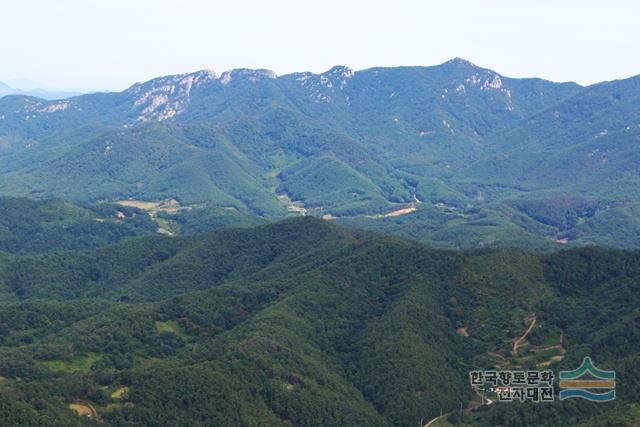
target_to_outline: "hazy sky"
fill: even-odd
[[[280,74],[296,71],[323,71],[338,63],[361,69],[375,66],[434,65],[459,56],[508,76],[537,76],[556,81],[573,80],[583,84],[640,74],[640,24],[640,3],[636,0],[516,0],[367,1],[329,0],[320,1],[288,0],[167,1],[163,0],[11,0],[0,3],[0,82],[15,78],[29,78],[57,88],[104,89],[118,90],[153,77],[208,68],[220,73],[233,67],[268,68]]]

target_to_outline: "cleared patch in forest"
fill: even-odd
[[[184,332],[181,327],[177,321],[155,321],[155,326],[158,333],[166,332],[175,334],[179,336],[185,336]]]
[[[92,353],[88,353],[84,355],[77,356],[70,360],[51,360],[42,362],[47,369],[54,372],[63,372],[67,373],[78,372],[86,372],[90,371],[92,365],[103,358],[102,354]]]
[[[121,399],[125,397],[128,393],[130,388],[126,387],[120,387],[111,393],[110,397],[113,399]]]
[[[153,216],[160,212],[171,214],[176,214],[183,208],[177,200],[173,199],[168,199],[160,201],[144,201],[133,199],[117,201],[116,203],[123,206],[137,208],[149,212]]]
[[[87,402],[77,401],[69,404],[69,409],[75,412],[77,415],[94,419],[97,419],[97,413],[95,409],[92,405]]]
[[[176,199],[168,199],[160,201],[144,201],[133,199],[128,199],[115,202],[120,205],[140,209],[146,211],[158,226],[158,232],[167,235],[172,235],[176,234],[176,230],[175,223],[171,220],[164,218],[159,218],[158,214],[162,213],[172,215],[178,214],[181,210],[190,210],[192,207],[183,207]]]

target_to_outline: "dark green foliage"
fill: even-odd
[[[139,210],[107,204],[88,205],[83,207],[57,200],[50,200],[40,202],[28,199],[0,197],[0,251],[11,252],[39,252],[57,250],[66,250],[89,249],[114,243],[124,238],[152,233],[157,228],[148,216]],[[125,215],[123,219],[117,219],[118,211]]]
[[[607,408],[573,402],[550,405],[497,405],[461,416],[462,422],[480,425],[532,425],[588,422],[594,416],[610,420],[633,420],[632,403],[638,401],[637,314],[640,257],[639,253],[591,248],[569,250],[541,256],[514,251],[455,252],[433,249],[400,239],[340,228],[311,217],[253,228],[182,237],[150,236],[127,240],[94,251],[0,256],[0,396],[0,419],[3,425],[90,425],[94,421],[80,418],[67,409],[70,402],[87,402],[97,409],[102,425],[406,425],[456,409],[472,397],[466,372],[477,367],[489,368],[485,353],[506,347],[524,330],[523,319],[535,312],[542,327],[530,340],[543,342],[563,330],[569,349],[559,367],[572,368],[588,353],[602,367],[617,370],[620,384],[618,401]],[[127,387],[123,397],[112,397],[113,392]],[[470,338],[456,332],[459,327],[466,327]]]
[[[157,217],[173,221],[178,224],[179,234],[191,234],[202,233],[218,229],[232,227],[237,228],[255,226],[268,222],[265,218],[256,216],[248,212],[244,212],[232,207],[220,207],[208,205],[204,205],[194,209],[184,210],[175,215],[160,213]]]

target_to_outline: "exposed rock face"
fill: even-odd
[[[133,106],[141,110],[137,120],[140,121],[156,120],[161,121],[171,118],[184,111],[190,100],[192,90],[213,81],[218,80],[216,75],[213,71],[204,70],[193,73],[166,77],[153,80],[144,84],[137,84],[125,91],[136,96]]]
[[[259,69],[255,70],[251,69],[233,69],[235,70],[225,71],[220,77],[219,81],[222,85],[226,85],[230,83],[235,80],[242,80],[251,82],[255,83],[261,80],[268,79],[277,79],[277,75],[273,71],[264,69]]]

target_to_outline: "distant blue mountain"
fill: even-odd
[[[40,88],[36,88],[25,90],[10,86],[4,83],[0,82],[0,98],[9,95],[17,95],[30,96],[40,98],[47,100],[57,100],[64,99],[80,95],[80,92],[67,91],[49,90]]]

